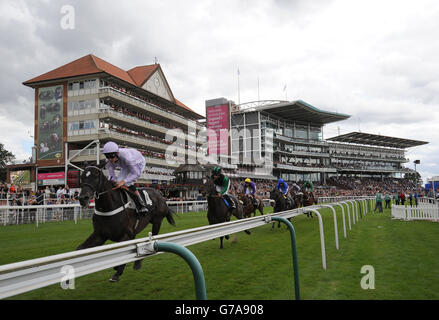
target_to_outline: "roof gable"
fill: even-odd
[[[175,103],[176,101],[164,74],[159,65],[154,72],[151,73],[147,79],[143,82],[142,88],[157,95],[170,101]]]
[[[156,71],[159,66],[158,64],[155,64],[151,65],[139,66],[129,70],[128,73],[134,81],[135,82],[137,86],[142,87],[152,74]]]

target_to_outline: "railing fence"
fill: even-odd
[[[26,292],[60,282],[65,281],[65,273],[63,273],[63,267],[67,266],[74,269],[76,277],[82,276],[123,264],[132,262],[152,256],[158,253],[157,249],[162,243],[170,244],[174,247],[183,247],[262,226],[275,220],[290,218],[312,211],[318,215],[323,269],[326,269],[326,258],[325,243],[322,218],[318,210],[337,205],[347,205],[348,217],[350,213],[348,202],[352,205],[352,213],[354,221],[356,216],[358,222],[358,210],[365,215],[370,209],[369,202],[374,202],[374,198],[362,198],[345,202],[323,205],[316,205],[292,210],[207,226],[179,231],[152,237],[138,239],[71,252],[0,266],[0,299]],[[194,279],[196,283],[197,298],[205,299],[205,287],[203,290],[204,277],[202,269],[194,273]],[[295,234],[291,224],[293,251],[293,265],[294,269],[296,298],[300,297],[298,280],[297,257],[295,250]],[[203,277],[203,279],[195,279],[195,275]],[[336,237],[336,246],[338,250],[338,241]],[[334,233],[338,234],[337,226]],[[364,211],[360,208],[368,208]],[[334,216],[337,211],[333,210]],[[185,250],[187,255],[187,249],[180,248]]]

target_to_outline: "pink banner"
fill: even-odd
[[[42,180],[59,179],[65,179],[65,172],[57,172],[55,173],[46,173],[38,174],[37,176],[37,180]]]
[[[206,108],[206,120],[208,132],[208,154],[218,154],[229,155],[229,104],[223,104],[223,105],[211,106]]]

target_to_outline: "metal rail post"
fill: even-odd
[[[350,213],[349,204],[348,205],[347,201],[344,201],[339,203],[343,204],[341,205],[345,204],[347,209],[347,213],[348,219],[349,230],[353,229],[352,228],[351,223]]]
[[[342,204],[340,203],[335,203],[332,205],[336,205],[340,207],[342,212],[343,226],[344,233],[344,237],[347,238],[346,228],[345,217],[344,208]]]
[[[317,215],[319,222],[320,237],[321,243],[321,247],[322,261],[323,269],[326,270],[326,260],[325,243],[324,238],[323,223],[321,215],[316,209],[310,209],[312,208],[303,207],[304,211],[311,211]]]
[[[279,221],[285,223],[289,229],[291,234],[292,253],[292,257],[294,274],[294,278],[295,294],[296,300],[300,300],[300,291],[299,280],[298,261],[297,252],[296,239],[295,230],[291,222],[284,218],[280,217],[272,217],[271,219],[275,221]]]
[[[351,205],[352,209],[352,214],[353,224],[356,224],[356,220],[355,211],[354,204],[353,206],[352,200],[348,200],[347,203],[349,203]]]
[[[162,251],[174,253],[178,255],[184,259],[189,265],[192,271],[194,277],[196,296],[197,300],[207,300],[204,274],[201,265],[193,253],[183,246],[173,243],[167,242],[163,242],[156,241],[154,244],[154,250],[158,252]]]
[[[321,205],[321,207],[326,207],[331,209],[333,213],[334,220],[335,238],[336,245],[336,249],[339,250],[338,230],[337,225],[337,221],[336,212],[332,205]]]

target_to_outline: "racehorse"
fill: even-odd
[[[175,222],[173,218],[172,214],[160,192],[151,188],[142,188],[139,192],[146,191],[153,204],[151,212],[147,214],[137,214],[135,207],[129,206],[133,201],[128,198],[126,192],[120,189],[113,189],[113,183],[107,179],[100,168],[93,166],[87,166],[81,175],[81,191],[79,195],[79,200],[82,207],[87,207],[91,198],[94,197],[95,201],[95,213],[92,218],[93,224],[93,232],[76,250],[84,249],[102,245],[108,240],[116,242],[131,240],[147,226],[151,221],[152,225],[152,235],[158,235],[162,221],[165,217],[170,224],[175,226]],[[126,264],[114,267],[116,272],[110,280],[112,282],[117,282],[122,274]],[[138,270],[141,266],[141,260],[134,262],[134,270]]]
[[[291,188],[289,191],[290,195],[294,200],[295,204],[295,208],[300,208],[303,204],[303,193],[301,192],[295,192],[295,190]]]
[[[252,212],[256,217],[256,210],[260,210],[259,211],[263,216],[264,212],[264,205],[261,197],[255,195],[255,199],[257,200],[259,206],[255,206],[252,200],[246,195],[242,193],[238,195],[238,199],[243,202],[243,214],[245,218],[247,218],[251,217]]]
[[[317,204],[318,201],[317,198],[311,196],[309,192],[308,191],[304,191],[303,194],[303,199],[302,201],[303,207],[310,206],[314,205],[312,204]],[[312,212],[310,212],[306,213],[308,217],[314,218]]]
[[[210,226],[211,225],[225,222],[229,222],[231,218],[231,215],[233,215],[238,219],[243,219],[243,207],[236,197],[232,195],[229,196],[235,204],[236,208],[231,213],[223,198],[219,196],[214,183],[209,177],[204,180],[206,181],[205,186],[202,192],[204,196],[207,196],[208,209],[207,216],[208,221]],[[220,249],[223,249],[223,238],[221,235],[220,240]],[[249,235],[252,233],[248,230],[244,231]],[[226,240],[229,240],[229,235],[225,236]]]
[[[297,208],[296,203],[290,196],[290,204],[281,192],[275,188],[272,188],[274,189],[270,191],[270,199],[275,201],[275,205],[273,207],[273,213],[289,210],[296,208]],[[272,231],[274,228],[275,223],[272,224],[272,225]],[[278,223],[278,227],[280,227],[280,220]],[[288,220],[290,220],[291,221],[289,217]]]

